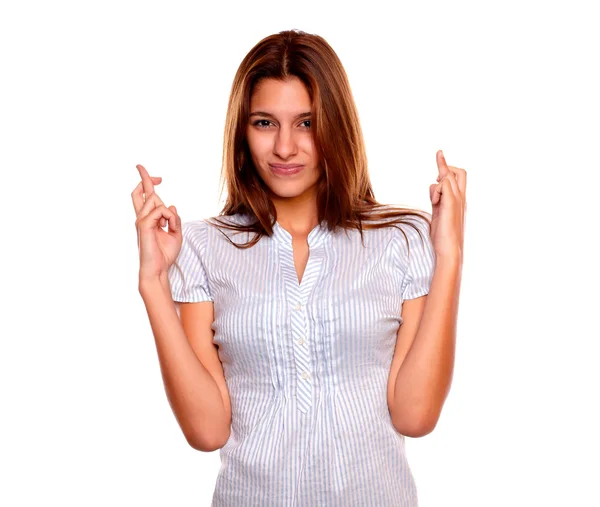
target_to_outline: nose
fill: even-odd
[[[275,138],[274,153],[282,159],[287,159],[295,154],[297,149],[296,140],[292,128],[284,126],[279,129]]]

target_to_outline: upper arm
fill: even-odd
[[[400,233],[396,236],[397,259],[399,259],[397,266],[403,277],[400,289],[402,301],[401,318],[401,324],[397,333],[396,344],[390,369],[387,398],[391,414],[394,403],[395,383],[400,369],[413,343],[417,333],[435,270],[436,258],[430,234],[429,224],[422,217],[413,221],[421,233],[408,225],[404,229],[406,237]]]
[[[401,311],[402,322],[397,333],[396,344],[391,364],[387,392],[388,406],[390,413],[393,406],[396,379],[401,366],[413,343],[420,324],[421,318],[427,297],[427,294],[416,298],[404,301],[402,305],[402,313]]]
[[[225,379],[223,367],[218,355],[218,348],[213,341],[214,333],[212,326],[214,319],[214,301],[207,270],[205,266],[209,249],[207,231],[207,224],[202,220],[182,223],[182,246],[175,263],[170,268],[168,273],[171,293],[186,336],[197,357],[214,380],[221,394],[227,423],[226,427],[222,428],[222,439],[229,435],[231,422],[231,405],[229,393]]]
[[[214,317],[214,304],[210,301],[194,302],[176,303],[185,334],[197,357],[213,378],[219,389],[222,399],[227,423],[227,427],[223,429],[223,439],[229,435],[231,422],[231,403],[222,365],[218,355],[218,348],[213,342],[214,332],[212,328]]]

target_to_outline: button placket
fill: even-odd
[[[308,334],[306,314],[303,310],[304,306],[299,300],[294,307],[292,322],[294,326],[292,331],[294,338],[294,353],[296,361],[296,368],[298,377],[297,390],[297,396],[298,406],[301,411],[306,413],[311,405],[312,397],[312,385],[310,371],[312,364],[310,354],[310,350],[306,342],[306,338]],[[300,287],[300,296],[305,297],[304,287]]]
[[[300,302],[297,302],[294,308],[295,313],[296,312],[300,312],[303,311],[304,307]],[[298,345],[303,345],[305,342],[305,336],[303,336],[296,340],[296,341]],[[305,320],[305,327],[306,325],[306,318]]]
[[[291,327],[290,331],[291,345],[294,356],[296,379],[295,391],[298,410],[306,414],[312,405],[313,389],[312,376],[313,360],[311,356],[311,348],[308,341],[310,333],[309,324],[310,320],[307,314],[307,299],[320,276],[322,269],[324,254],[321,244],[326,234],[323,227],[317,228],[308,235],[309,251],[309,258],[302,277],[302,282],[299,284],[293,257],[292,237],[276,223],[274,230],[274,236],[281,246],[280,269],[285,282],[288,304],[288,321]]]

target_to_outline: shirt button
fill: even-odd
[[[299,346],[300,345],[303,345],[304,341],[303,337],[302,339],[301,337],[298,341]]]
[[[307,379],[309,375],[307,372],[303,372],[302,374],[302,378],[305,379]]]
[[[300,303],[297,303],[295,307],[296,312],[297,311],[301,310],[302,306]]]

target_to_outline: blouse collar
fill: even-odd
[[[326,220],[324,220],[311,230],[307,237],[309,248],[313,248],[322,244],[324,240],[328,237],[330,232],[327,228],[327,224]],[[285,247],[292,249],[292,235],[286,230],[276,221],[273,227],[273,239]]]

